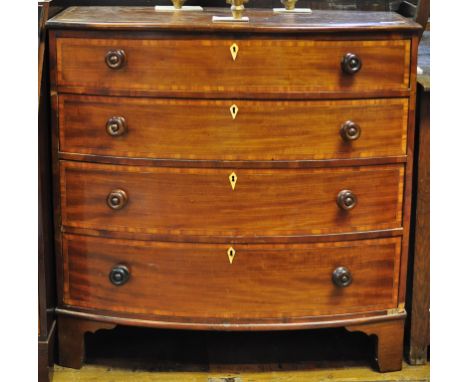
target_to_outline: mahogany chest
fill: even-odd
[[[310,14],[275,14],[270,10],[248,9],[249,23],[211,23],[212,16],[230,13],[228,9],[208,9],[203,12],[157,13],[150,7],[71,7],[49,21],[56,246],[59,299],[58,322],[60,364],[79,368],[83,359],[83,333],[120,325],[207,330],[278,330],[340,327],[376,335],[378,364],[381,372],[401,369],[413,151],[416,60],[419,25],[394,13],[314,11]]]

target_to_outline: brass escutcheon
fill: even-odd
[[[232,189],[233,190],[234,190],[236,185],[237,179],[237,175],[234,173],[236,172],[232,172],[229,176],[229,181],[231,185]]]
[[[227,253],[230,264],[232,264],[236,253],[235,249],[232,247],[230,247],[227,251]]]
[[[236,117],[239,110],[238,106],[236,104],[232,104],[230,107],[230,112],[233,119],[233,121]]]
[[[238,45],[235,43],[234,43],[230,46],[230,50],[232,57],[232,58],[235,62],[239,49]]]

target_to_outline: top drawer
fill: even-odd
[[[170,39],[155,39],[69,38],[56,39],[57,57],[57,78],[59,90],[78,93],[182,96],[211,97],[235,96],[240,97],[273,97],[279,94],[284,98],[323,96],[328,93],[343,96],[355,96],[384,94],[409,90],[410,40],[367,41],[319,41],[295,39]],[[350,53],[357,56],[347,66],[343,64],[343,58]]]

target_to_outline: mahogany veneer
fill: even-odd
[[[143,98],[80,96],[64,94],[59,97],[60,139],[61,152],[136,158],[155,158],[199,160],[293,160],[370,158],[405,155],[407,150],[408,98],[337,101],[316,101],[210,100]],[[344,140],[340,134],[340,129],[349,120],[359,125],[361,132],[359,139],[351,143]],[[125,119],[126,131],[117,138],[108,134],[103,126],[115,116]],[[238,110],[236,116],[232,117],[230,109],[234,104]]]
[[[83,335],[89,331],[121,325],[207,330],[282,330],[340,326],[378,336],[377,358],[380,371],[401,369],[413,150],[417,24],[392,13],[330,12],[315,11],[309,15],[278,15],[269,10],[246,10],[250,23],[211,23],[211,16],[230,12],[219,9],[182,13],[174,17],[143,7],[72,7],[49,21],[51,48],[56,240],[59,305],[58,333],[61,365],[79,367],[84,358]]]
[[[282,169],[268,170],[246,169],[236,171],[237,181],[233,191],[229,179],[231,170],[219,169],[190,169],[103,165],[63,161],[61,166],[62,223],[64,227],[71,227],[162,234],[205,236],[282,236],[308,235],[399,228],[402,221],[403,165],[345,167],[337,169],[310,169],[298,170]],[[343,210],[337,205],[337,194],[344,189],[352,190],[358,199],[356,207],[349,211]],[[114,189],[123,190],[128,198],[125,206],[117,210],[110,208],[106,202],[108,196]]]
[[[116,240],[65,234],[63,242],[63,251],[66,267],[64,271],[64,303],[71,306],[105,310],[117,313],[138,313],[169,317],[175,321],[189,321],[198,323],[235,320],[245,324],[261,322],[265,319],[297,318],[374,310],[391,309],[397,303],[398,291],[395,280],[398,276],[401,238],[394,238],[323,243],[281,245],[249,244],[233,245],[235,255],[232,264],[227,259],[226,254],[231,245],[213,244],[171,243]],[[110,269],[118,263],[128,266],[131,276],[128,282],[118,290],[106,279]],[[344,263],[353,273],[353,288],[338,288],[330,282],[333,270]]]
[[[339,91],[346,92],[382,90],[408,90],[409,84],[410,40],[360,41],[316,41],[308,39],[259,39],[236,36],[225,38],[216,37],[197,39],[175,36],[171,39],[139,39],[57,38],[57,84],[59,90],[81,93],[96,93],[96,89],[107,89],[106,94],[117,94],[127,92],[145,92],[151,94],[196,94],[205,97],[223,97],[227,94],[250,98],[260,94],[283,92],[292,95],[304,96],[317,91],[330,92]],[[359,76],[354,77],[338,70],[343,56],[348,52],[356,52],[365,63]],[[112,49],[125,50],[126,60],[121,70],[109,71],[101,59]],[[234,40],[238,42],[238,53],[234,61],[229,50]]]

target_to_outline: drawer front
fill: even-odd
[[[397,228],[401,226],[404,165],[397,165],[318,169],[281,169],[271,170],[244,169],[238,170],[214,169],[137,167],[95,164],[61,161],[62,222],[65,226],[115,231],[138,232],[166,235],[241,236],[308,235]],[[351,190],[358,201],[354,209],[344,210],[337,205],[337,195],[344,190]]]
[[[406,154],[406,140],[408,99],[353,100],[349,101],[259,101],[237,100],[228,101],[151,99],[61,95],[59,99],[60,131],[60,150],[64,152],[129,157],[204,160],[298,160],[395,156]],[[353,128],[358,132],[353,135],[348,132]]]
[[[410,40],[370,41],[319,41],[295,39],[254,40],[244,39],[140,39],[58,38],[56,42],[57,54],[57,78],[59,89],[78,92],[121,93],[136,93],[140,92],[205,96],[216,94],[235,94],[243,97],[282,92],[290,96],[313,92],[368,92],[409,90]],[[347,53],[357,54],[361,63],[361,70],[354,74],[343,73],[342,60]],[[234,61],[231,50],[236,43],[236,57]],[[106,64],[106,57],[112,61],[111,68]]]
[[[63,245],[64,265],[64,303],[73,306],[124,313],[136,313],[170,317],[169,320],[214,321],[225,323],[245,320],[251,323],[263,318],[276,319],[368,311],[396,307],[400,250],[401,242],[399,238],[344,242],[286,245],[235,245],[235,254],[231,264],[227,254],[229,245],[144,242],[69,235],[64,235]],[[333,272],[340,267],[345,267],[351,275],[352,283],[345,287],[336,286],[332,280]],[[121,285],[115,285],[109,280],[122,271],[124,265],[129,275],[128,281]]]

